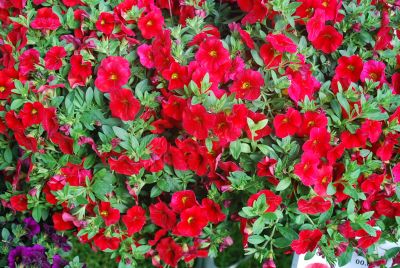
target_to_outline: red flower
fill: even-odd
[[[364,121],[361,126],[361,132],[368,137],[371,143],[374,143],[378,141],[381,135],[382,131],[382,122],[373,120],[371,120],[368,119]]]
[[[264,177],[273,177],[274,175],[274,171],[277,160],[268,157],[264,157],[257,165],[257,173],[256,171],[257,176]]]
[[[311,152],[317,156],[321,157],[326,155],[327,153],[330,149],[331,148],[330,143],[331,136],[326,127],[324,128],[314,128],[311,130],[309,140],[308,140],[304,143],[302,147],[303,151],[307,152]]]
[[[221,210],[219,204],[208,198],[204,198],[202,201],[202,208],[206,210],[207,216],[209,221],[215,224],[216,224],[225,220],[226,216]]]
[[[74,226],[72,222],[70,221],[64,221],[63,216],[62,217],[63,212],[55,212],[52,217],[53,223],[55,230],[60,231],[65,231],[74,228]]]
[[[363,69],[363,61],[361,57],[357,55],[353,55],[349,57],[343,56],[338,59],[338,66],[337,66],[335,71],[337,76],[338,76],[342,78],[348,78],[351,82],[356,82],[360,79],[360,75]]]
[[[99,213],[100,215],[103,219],[107,227],[118,222],[120,218],[120,211],[117,209],[112,208],[110,203],[108,202],[101,202],[99,206]]]
[[[64,47],[58,46],[54,46],[47,52],[44,59],[45,61],[45,65],[46,69],[51,70],[57,70],[61,68],[62,66],[62,60],[65,56],[66,58],[67,53]]]
[[[176,267],[178,262],[183,255],[183,251],[182,247],[177,244],[171,237],[166,237],[168,238],[163,238],[157,245],[156,249],[160,257],[160,259],[168,265],[173,266],[171,267]]]
[[[190,208],[196,205],[197,205],[196,197],[193,191],[189,190],[182,190],[184,191],[179,191],[174,193],[172,196],[170,204],[171,208],[176,212],[179,213],[188,208]]]
[[[386,66],[383,62],[372,60],[368,60],[364,65],[362,71],[360,75],[362,83],[363,82],[364,82],[368,79],[373,81],[374,82],[380,82],[381,84],[386,82],[385,70]]]
[[[101,61],[95,82],[96,87],[101,91],[105,93],[120,89],[127,83],[129,79],[131,74],[130,70],[129,63],[125,58],[118,56],[109,56]]]
[[[195,55],[195,59],[204,67],[210,72],[214,71],[218,71],[225,70],[225,66],[230,64],[230,59],[229,50],[225,49],[220,40],[216,38],[209,38],[200,44],[199,49]]]
[[[141,64],[145,67],[149,69],[153,68],[154,66],[154,62],[152,50],[152,46],[151,45],[143,44],[137,48],[137,53],[139,57],[140,61]]]
[[[247,206],[253,206],[253,203],[262,195],[263,195],[267,198],[266,199],[267,208],[265,212],[274,212],[278,208],[282,201],[282,197],[273,193],[272,191],[268,190],[262,190],[257,193],[250,196],[247,202]]]
[[[100,13],[99,17],[95,25],[96,25],[97,30],[98,30],[106,35],[110,35],[113,32],[115,24],[114,15],[110,13],[105,12],[101,12],[103,13]]]
[[[317,171],[318,163],[319,165],[319,160],[318,156],[311,153],[304,153],[301,158],[301,162],[295,165],[294,168],[294,174],[296,174],[301,180],[304,185],[309,186],[314,184],[316,179]]]
[[[289,38],[283,34],[269,34],[268,36],[267,34],[266,40],[271,43],[272,47],[278,51],[282,53],[287,52],[291,53],[295,53],[297,50],[297,45]]]
[[[94,243],[99,249],[103,251],[108,249],[111,250],[116,250],[119,248],[120,242],[121,242],[119,238],[115,237],[106,236],[104,233],[104,230],[101,230],[99,234],[97,234],[94,238]]]
[[[169,90],[181,89],[182,88],[186,85],[187,85],[190,79],[189,80],[188,74],[188,70],[187,66],[182,66],[175,62],[174,62],[170,65],[170,69],[166,69],[162,72],[162,76],[169,82],[168,87]]]
[[[379,240],[382,233],[383,232],[379,231],[380,230],[376,231],[376,236],[371,236],[367,235],[362,237],[358,240],[357,247],[365,250],[368,249],[368,248]]]
[[[398,163],[393,167],[392,172],[393,178],[393,182],[397,183],[400,182],[400,163]]]
[[[70,137],[64,135],[58,132],[55,132],[50,138],[50,140],[54,143],[58,145],[62,153],[67,154],[73,154],[73,146],[74,140]]]
[[[327,200],[325,200],[321,197],[319,196],[315,196],[309,200],[301,199],[298,200],[297,205],[298,203],[298,208],[301,213],[312,214],[317,214],[325,212],[329,210],[331,206],[331,202]]]
[[[23,211],[27,210],[27,198],[25,194],[20,194],[18,195],[13,196],[10,198],[10,202],[11,206],[14,210],[22,212]]]
[[[43,30],[54,30],[58,29],[61,25],[58,15],[52,11],[52,8],[40,8],[37,12],[35,19],[31,22],[30,26],[34,29]]]
[[[303,114],[303,117],[302,124],[297,133],[300,136],[308,136],[313,128],[326,128],[328,121],[326,115],[322,113],[312,111],[308,111]]]
[[[136,174],[138,174],[141,168],[143,167],[141,163],[133,161],[129,157],[125,155],[121,155],[118,159],[110,158],[108,160],[109,165],[111,170],[112,170],[120,174],[126,175],[129,176]]]
[[[321,32],[325,25],[325,12],[321,9],[317,9],[314,13],[313,17],[307,21],[306,27],[308,35],[308,39],[311,41],[315,40],[318,36],[320,32]]]
[[[208,224],[208,220],[207,213],[204,209],[198,206],[194,206],[187,209],[182,212],[180,216],[181,220],[177,225],[174,231],[174,234],[182,236],[191,237],[195,237],[199,236],[204,227]]]
[[[191,105],[184,110],[182,120],[183,128],[190,134],[201,140],[207,139],[208,135],[208,131],[213,128],[215,121],[215,116],[207,112],[205,108],[200,103],[195,105]]]
[[[12,78],[7,74],[8,73],[0,69],[0,100],[7,100],[12,92],[11,91],[14,87],[14,83]]]
[[[238,0],[237,2],[239,6],[239,7],[242,11],[249,12],[242,18],[241,23],[244,24],[248,24],[246,23],[252,24],[263,21],[267,15],[268,14],[268,10],[266,6],[262,1],[258,0]]]
[[[15,132],[14,135],[16,140],[19,145],[20,146],[24,147],[28,150],[35,152],[37,151],[37,140],[34,138],[30,136],[27,136],[22,133]]]
[[[229,90],[233,93],[236,93],[236,98],[248,100],[256,100],[260,95],[260,89],[264,84],[264,80],[262,76],[258,71],[249,70],[245,70],[237,74],[233,83]]]
[[[271,69],[279,67],[279,66],[281,63],[282,59],[282,55],[276,52],[276,51],[273,46],[269,43],[265,43],[267,44],[263,44],[260,49],[260,57],[262,58],[266,69]]]
[[[134,96],[132,91],[128,89],[117,89],[119,90],[114,90],[110,92],[110,108],[112,116],[119,118],[122,120],[127,121],[134,120],[136,116],[140,109],[140,103]]]
[[[327,54],[329,54],[335,51],[339,48],[342,43],[343,39],[343,35],[338,32],[333,26],[327,25],[320,31],[320,32],[318,36],[313,40],[311,42],[313,46],[317,49],[322,51]]]
[[[249,124],[245,124],[245,129],[244,129],[248,137],[253,140],[256,141],[268,135],[270,135],[271,131],[272,131],[270,127],[267,125],[261,129],[255,131],[255,135],[253,138],[253,134],[252,134],[248,125]],[[256,113],[250,110],[248,110],[248,112],[247,117],[251,119],[256,124],[263,120],[266,120],[267,118],[265,114],[261,113]]]
[[[162,202],[158,202],[158,203],[150,205],[150,218],[152,222],[153,223],[158,226],[164,229],[168,230],[172,230],[176,223],[176,218],[175,214],[166,204]]]
[[[155,37],[161,33],[164,25],[164,19],[161,12],[158,8],[154,8],[152,11],[144,15],[144,14],[139,18],[138,23],[138,27],[142,34],[143,38],[148,39]]]
[[[42,103],[38,102],[34,102],[34,103],[29,102],[24,104],[23,108],[20,110],[19,115],[22,121],[24,127],[26,128],[35,124],[39,124],[42,122],[44,114],[44,108]]]
[[[19,71],[22,75],[26,75],[30,72],[35,70],[36,68],[36,64],[39,64],[39,60],[40,56],[39,51],[36,51],[38,50],[31,48],[33,49],[28,49],[23,52],[19,58]]]
[[[275,133],[278,138],[285,138],[285,137],[294,135],[302,124],[302,119],[300,113],[296,110],[290,107],[286,113],[287,114],[278,114],[274,119],[273,124],[275,129]]]
[[[68,81],[72,89],[78,86],[85,86],[86,83],[88,78],[92,75],[92,66],[90,62],[83,62],[83,58],[82,55],[74,55],[70,57],[71,68],[68,75]]]
[[[127,232],[129,236],[132,236],[133,234],[141,231],[146,222],[146,218],[145,211],[142,207],[138,206],[133,206],[132,208],[128,209],[126,214],[122,218],[123,223],[125,224],[127,228]]]
[[[384,180],[385,176],[384,174],[380,175],[376,174],[373,174],[371,175],[361,183],[361,189],[364,193],[371,194],[371,195],[380,191],[381,186]]]
[[[298,254],[303,254],[309,251],[313,251],[316,247],[318,243],[322,236],[322,232],[318,229],[314,230],[304,230],[300,231],[299,235],[299,239],[295,240],[293,240],[291,244],[291,248]]]

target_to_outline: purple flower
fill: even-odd
[[[28,236],[31,238],[38,234],[40,231],[40,227],[38,223],[32,218],[31,217],[29,218],[24,219],[25,228],[28,232]]]
[[[50,267],[55,268],[61,268],[65,267],[68,263],[68,261],[64,260],[61,256],[57,255],[54,255],[53,260],[52,266]]]
[[[57,247],[61,248],[64,252],[71,250],[71,246],[68,244],[68,240],[66,236],[62,236],[57,234],[53,234],[50,236],[52,241]]]
[[[8,256],[8,264],[10,268],[16,268],[16,265],[21,265],[30,267],[35,266],[45,268],[51,268],[50,264],[47,260],[44,247],[40,245],[35,245],[32,247],[18,246],[12,250],[10,252]]]

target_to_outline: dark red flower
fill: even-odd
[[[62,64],[62,59],[67,56],[67,53],[64,47],[58,46],[54,46],[47,52],[44,59],[45,61],[45,65],[46,69],[51,70],[57,70],[61,68],[63,63]]]
[[[129,236],[132,236],[133,234],[141,231],[146,222],[146,218],[145,211],[142,207],[138,206],[134,206],[127,210],[127,211],[126,215],[122,216],[122,220],[125,225],[127,228],[127,232]]]
[[[158,8],[154,8],[152,11],[146,14],[145,13],[139,18],[138,23],[138,27],[142,34],[143,38],[148,39],[150,39],[160,34],[164,25],[164,17],[163,17],[161,12]]]
[[[278,114],[274,119],[273,124],[275,129],[275,133],[278,138],[285,138],[285,137],[294,135],[298,130],[302,123],[302,121],[301,114],[296,110],[292,108],[289,108],[286,113],[287,114]]]
[[[216,224],[225,220],[226,216],[221,210],[219,204],[208,198],[204,198],[202,201],[202,205],[201,207],[206,210],[207,216],[209,221],[215,224]]]
[[[95,25],[96,25],[96,29],[105,34],[105,35],[109,35],[113,32],[115,25],[114,15],[110,13],[105,12],[101,12],[103,13],[100,13],[99,17]]]
[[[257,71],[249,70],[249,69],[237,74],[233,83],[230,89],[231,92],[236,94],[236,98],[248,100],[256,100],[260,96],[260,92],[261,88],[264,84],[264,80],[261,74]]]
[[[310,252],[314,250],[318,244],[323,234],[322,233],[319,229],[315,229],[317,230],[304,230],[300,231],[299,235],[299,239],[295,240],[293,240],[291,244],[291,248],[298,254],[303,254],[307,252]]]
[[[61,25],[58,15],[52,11],[52,8],[41,8],[37,10],[37,14],[35,18],[31,23],[30,25],[33,29],[44,30],[54,30],[58,29]]]
[[[308,35],[308,39],[311,41],[315,40],[318,36],[320,32],[321,32],[325,25],[325,12],[321,9],[317,9],[314,13],[313,17],[307,21],[306,26],[307,31]]]
[[[150,205],[150,218],[152,222],[153,223],[158,226],[164,229],[168,230],[172,230],[176,223],[176,217],[174,212],[163,202],[158,202],[158,203]]]
[[[266,6],[262,1],[258,0],[238,0],[237,2],[239,6],[239,8],[243,11],[248,13],[242,18],[241,23],[245,24],[249,23],[250,24],[254,24],[254,23],[263,21],[266,17],[268,13],[268,10]]]
[[[265,212],[274,212],[278,208],[282,201],[282,197],[273,193],[272,191],[268,190],[262,190],[257,193],[250,196],[247,202],[247,206],[253,206],[253,203],[262,195],[264,195],[266,199],[267,208]]]
[[[70,59],[71,68],[68,75],[68,81],[72,89],[78,86],[85,86],[88,79],[92,74],[92,66],[90,62],[84,62],[83,59],[82,55],[72,55]]]
[[[39,124],[42,122],[44,114],[44,108],[42,103],[38,102],[34,102],[34,103],[29,102],[24,104],[23,108],[20,110],[19,115],[25,128],[31,126],[35,124]]]
[[[183,111],[182,122],[183,127],[188,133],[201,140],[205,140],[208,136],[208,132],[214,127],[215,121],[215,116],[212,114],[207,112],[205,108],[200,103],[195,105],[191,105]]]
[[[182,236],[191,237],[195,237],[199,236],[204,227],[208,224],[208,219],[206,210],[198,206],[193,206],[193,207],[186,209],[181,213],[180,218],[181,216],[181,221],[179,222],[174,230],[174,234]]]
[[[160,240],[161,241],[157,244],[156,249],[160,257],[160,259],[168,265],[173,266],[171,267],[176,267],[181,257],[183,257],[183,251],[182,247],[177,244],[171,237],[167,237]]]
[[[329,210],[331,206],[331,202],[327,200],[325,200],[321,197],[320,196],[316,196],[308,200],[302,199],[299,199],[297,203],[299,211],[302,213],[311,214],[317,214],[325,212]]]
[[[261,161],[257,163],[257,173],[256,171],[257,176],[264,177],[273,177],[274,175],[274,171],[277,160],[268,157],[264,157]]]
[[[99,209],[99,213],[100,215],[103,219],[107,227],[118,222],[120,218],[120,212],[118,209],[112,208],[110,203],[108,202],[100,202]]]
[[[122,120],[127,121],[134,120],[136,116],[140,109],[140,102],[134,97],[133,92],[129,89],[117,89],[119,90],[114,90],[110,92],[110,105],[109,105],[112,116],[119,118]]]
[[[182,190],[184,191],[179,191],[174,193],[172,196],[170,204],[171,208],[176,212],[179,213],[188,208],[190,208],[196,205],[197,205],[196,197],[193,191],[189,190]]]
[[[52,217],[53,223],[55,230],[60,231],[65,231],[73,229],[74,227],[73,223],[70,221],[65,221],[63,218],[63,212],[55,212]]]
[[[125,58],[118,56],[109,56],[101,61],[95,82],[96,87],[101,91],[105,93],[121,89],[128,81],[131,75],[129,63]]]
[[[24,194],[18,194],[20,195],[15,195],[11,197],[10,198],[10,202],[11,206],[14,210],[22,212],[23,211],[27,210],[27,196]]]
[[[268,36],[267,34],[266,40],[271,44],[274,49],[282,53],[286,52],[291,53],[295,53],[297,50],[297,45],[289,38],[283,34],[269,34]]]
[[[338,32],[333,26],[327,25],[319,32],[319,34],[315,39],[311,41],[312,45],[317,49],[322,51],[327,54],[329,54],[335,51],[341,46],[343,39],[343,35]]]

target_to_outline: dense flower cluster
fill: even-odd
[[[33,239],[47,223],[66,236],[77,236],[80,242],[90,244],[94,250],[108,251],[121,267],[172,266],[185,263],[190,266],[199,258],[221,255],[238,245],[265,267],[275,267],[275,261],[285,254],[323,254],[330,263],[347,264],[354,251],[367,256],[371,268],[384,263],[390,258],[400,264],[400,247],[379,257],[375,249],[381,243],[400,239],[400,162],[398,157],[400,136],[400,2],[396,0],[297,0],[112,0],[0,1],[0,147],[1,195],[3,222],[12,216],[24,221],[31,244],[20,241],[7,244],[3,251],[9,267],[33,265],[41,267],[65,267],[69,262]],[[51,231],[53,243],[64,237]]]

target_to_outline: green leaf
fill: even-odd
[[[259,66],[263,66],[264,64],[263,60],[261,58],[256,50],[251,50],[251,54],[254,60]]]
[[[102,199],[100,200],[105,200],[105,195],[111,192],[114,188],[113,184],[115,181],[115,176],[111,173],[107,171],[104,169],[101,170],[95,174],[94,178],[94,182],[92,186],[92,189],[97,198]]]
[[[258,235],[253,235],[249,237],[248,240],[249,243],[256,245],[263,243],[265,240],[266,239],[262,236]]]
[[[281,180],[277,186],[276,189],[278,191],[282,191],[286,189],[290,186],[291,182],[291,179],[290,178],[286,178],[282,180]]]
[[[125,129],[115,126],[112,127],[112,128],[114,132],[117,137],[124,141],[124,140],[128,140],[129,139],[129,135],[127,131]]]
[[[24,104],[25,100],[21,99],[14,99],[16,100],[12,101],[10,108],[12,110],[16,110]]]
[[[346,251],[340,255],[338,259],[338,263],[339,267],[345,266],[347,264],[351,261],[353,253],[353,248],[349,246],[350,247],[347,247]]]
[[[231,142],[230,147],[230,152],[235,160],[239,158],[241,151],[241,142],[239,140],[235,140],[237,141]]]
[[[280,234],[288,240],[291,241],[298,239],[298,234],[292,229],[287,227],[281,226],[277,226],[277,229]]]

